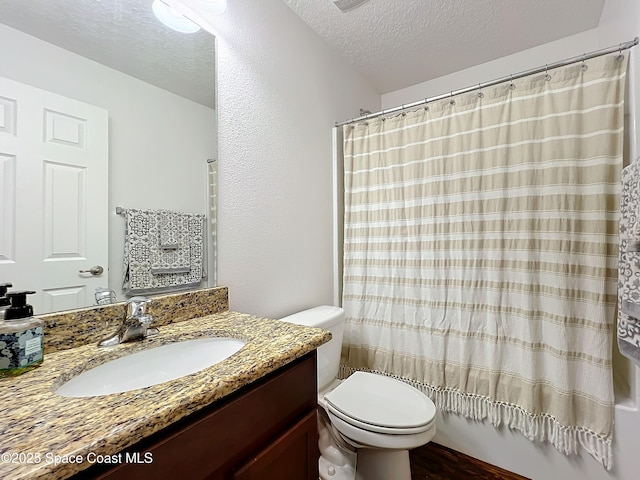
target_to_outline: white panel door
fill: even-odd
[[[28,298],[37,314],[92,305],[96,287],[108,287],[108,114],[106,110],[0,77],[0,283],[11,282],[15,289],[36,290],[36,294]],[[101,266],[104,270],[102,274],[80,273],[94,266]]]

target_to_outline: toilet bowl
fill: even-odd
[[[340,307],[320,306],[280,319],[287,322],[331,330],[332,340],[318,348],[318,403],[326,412],[331,423],[330,428],[340,436],[343,442],[336,442],[328,448],[326,440],[330,435],[321,435],[324,440],[321,446],[320,479],[349,480],[355,478],[361,480],[411,480],[408,450],[421,446],[429,442],[435,434],[435,406],[427,396],[410,385],[394,378],[367,372],[356,372],[344,380],[337,380],[344,323],[344,312]],[[343,459],[350,458],[344,444],[348,444],[356,453],[356,465],[350,465]],[[319,421],[319,429],[329,428]],[[342,450],[343,455],[335,455],[336,450]],[[339,457],[340,461],[331,460]]]

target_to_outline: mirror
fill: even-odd
[[[61,294],[29,299],[37,314],[93,305],[94,286],[108,287],[115,291],[119,301],[125,300],[122,290],[125,218],[116,213],[116,208],[157,209],[206,214],[210,216],[210,160],[216,158],[217,144],[215,81],[215,37],[204,31],[188,34],[172,31],[153,16],[150,0],[28,0],[1,0],[0,8],[0,77],[104,109],[108,115],[108,172],[104,181],[108,188],[104,206],[88,211],[88,216],[103,219],[108,228],[108,258],[101,260],[77,254],[74,270],[77,279],[50,289]],[[14,200],[16,192],[11,190],[12,168],[8,159],[4,169],[0,150],[0,283],[12,282],[15,289],[37,289],[33,275],[18,281],[24,273],[15,257],[26,241],[14,240],[7,232],[34,217],[46,224],[47,214],[34,211],[32,205]],[[78,284],[93,275],[76,273],[104,262],[109,284],[89,285],[90,295],[82,301]],[[205,257],[207,274],[200,287],[215,286],[214,243],[209,235]],[[81,241],[91,246],[104,241],[104,235],[89,230]],[[2,106],[3,96],[0,90],[0,133],[11,103]],[[59,222],[49,226],[54,237],[66,228]],[[43,209],[53,209],[44,194]],[[60,259],[52,255],[50,266]]]

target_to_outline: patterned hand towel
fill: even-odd
[[[637,160],[622,170],[622,187],[620,211],[619,236],[619,266],[618,299],[619,304],[617,328],[617,341],[620,352],[640,366],[640,249],[635,247],[640,246],[640,220],[638,216],[638,209],[640,205],[640,160]]]
[[[161,210],[150,218],[150,235],[158,234],[158,249],[153,244],[150,253],[151,272],[155,274],[172,273],[185,273],[191,271],[191,240],[189,234],[189,222],[196,214],[180,213]]]
[[[187,226],[188,234],[189,270],[183,272],[163,273],[153,274],[152,269],[152,261],[161,250],[158,230],[157,211],[128,209],[126,213],[124,260],[123,291],[128,294],[143,294],[164,292],[197,287],[202,281],[204,269],[204,222],[205,216],[201,214],[190,214]]]
[[[180,240],[184,239],[185,231],[184,225],[181,221],[182,219],[170,211],[162,210],[158,212],[159,231],[160,239],[160,247],[165,250],[179,249]]]

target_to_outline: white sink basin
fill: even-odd
[[[147,387],[176,379],[197,372],[213,365],[229,357],[241,349],[245,342],[234,338],[215,337],[181,341],[145,350],[113,360],[85,372],[69,380],[56,390],[56,394],[67,397],[87,397],[114,394]]]

